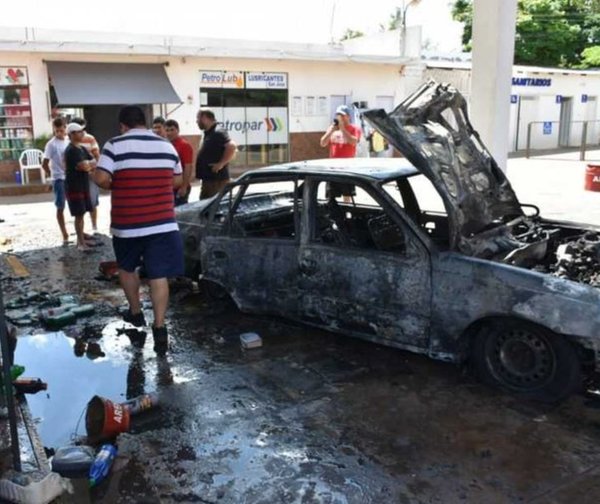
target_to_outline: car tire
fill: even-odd
[[[477,377],[483,382],[506,390],[526,398],[547,402],[554,402],[562,400],[581,388],[582,382],[581,362],[573,345],[561,336],[533,324],[522,321],[500,320],[485,325],[475,335],[471,343],[471,363]]]

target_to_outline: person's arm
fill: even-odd
[[[50,142],[48,142],[45,147],[43,156],[42,167],[46,175],[48,176],[51,174],[50,167]]]
[[[112,186],[112,178],[115,167],[113,148],[111,142],[107,142],[104,147],[101,154],[96,168],[91,176],[96,185],[106,190],[111,190]]]
[[[193,150],[191,145],[185,144],[183,148],[184,149],[180,160],[183,168],[182,181],[178,191],[178,196],[184,197],[191,183],[192,178],[193,164],[192,166],[193,158]]]
[[[93,141],[90,144],[90,153],[93,157],[96,162],[98,162],[100,158],[100,149],[95,137],[92,136]]]
[[[329,143],[330,139],[331,136],[336,129],[336,126],[332,123],[328,128],[324,135],[321,137],[320,142],[320,146],[323,147],[327,147]]]
[[[220,161],[212,166],[213,173],[216,173],[222,170],[234,157],[237,151],[237,145],[230,139],[225,145],[225,149]]]
[[[356,135],[348,129],[347,130],[346,126],[342,123],[341,122],[339,128],[343,135],[347,143],[349,143],[355,145],[358,143],[360,134],[359,136],[358,132]]]

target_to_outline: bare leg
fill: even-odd
[[[152,301],[154,317],[154,327],[158,328],[164,326],[165,320],[165,316],[168,304],[169,296],[169,291],[168,280],[165,278],[158,279],[150,279],[150,292]]]
[[[56,218],[61,232],[62,233],[63,241],[67,241],[68,239],[68,233],[66,227],[64,215],[64,208],[57,208],[56,214]]]
[[[119,278],[121,286],[125,294],[129,304],[131,314],[135,315],[141,313],[141,306],[139,293],[140,287],[140,281],[137,272],[129,272],[119,269]]]
[[[86,246],[84,238],[84,230],[83,232],[84,224],[84,219],[83,215],[79,216],[75,216],[75,229],[77,237],[77,245],[82,247]]]
[[[97,207],[94,207],[90,214],[92,225],[93,231],[97,231]]]

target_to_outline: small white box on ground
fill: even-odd
[[[257,348],[262,346],[262,339],[258,334],[254,333],[245,333],[240,335],[240,339],[242,347],[246,349]]]

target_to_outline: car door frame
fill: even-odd
[[[304,210],[302,216],[301,247],[299,257],[299,288],[303,303],[300,313],[301,318],[304,322],[331,330],[350,334],[381,343],[422,353],[427,353],[429,349],[432,314],[432,252],[430,244],[418,231],[399,205],[376,184],[373,180],[358,176],[352,177],[347,175],[311,174],[304,179],[307,187],[304,193]],[[311,312],[311,304],[310,297],[312,293],[307,291],[311,282],[306,282],[306,273],[317,259],[310,256],[320,249],[332,250],[339,254],[351,254],[370,257],[372,261],[376,256],[389,263],[398,262],[398,252],[353,248],[345,249],[337,245],[314,243],[317,205],[317,189],[320,182],[352,183],[360,186],[380,205],[385,212],[400,228],[404,234],[406,243],[414,247],[419,259],[426,261],[422,273],[422,280],[426,283],[425,292],[422,298],[425,308],[419,316],[421,333],[416,344],[404,338],[399,340],[358,328],[341,327],[339,321],[323,319]],[[415,322],[412,313],[402,315],[398,314],[399,319],[406,315],[406,320]]]
[[[302,178],[299,174],[243,178],[227,185],[213,204],[208,217],[207,230],[201,245],[201,255],[203,278],[221,285],[229,294],[241,310],[257,313],[272,313],[293,317],[297,317],[298,305],[298,296],[295,278],[297,274],[298,256],[301,240],[301,213],[300,199],[296,193]],[[295,231],[296,235],[294,239],[234,236],[232,232],[235,214],[250,184],[270,183],[268,182],[293,182],[295,195],[293,205]],[[223,199],[231,195],[235,187],[240,187],[239,192],[233,196],[227,216],[227,221],[221,224],[216,223],[217,213]],[[270,263],[277,271],[266,268],[265,253],[273,250]],[[233,252],[246,251],[243,262],[228,258],[241,256]],[[285,277],[290,282],[284,286],[279,279]],[[263,254],[257,253],[257,249],[263,249]],[[286,258],[290,263],[285,263]]]

